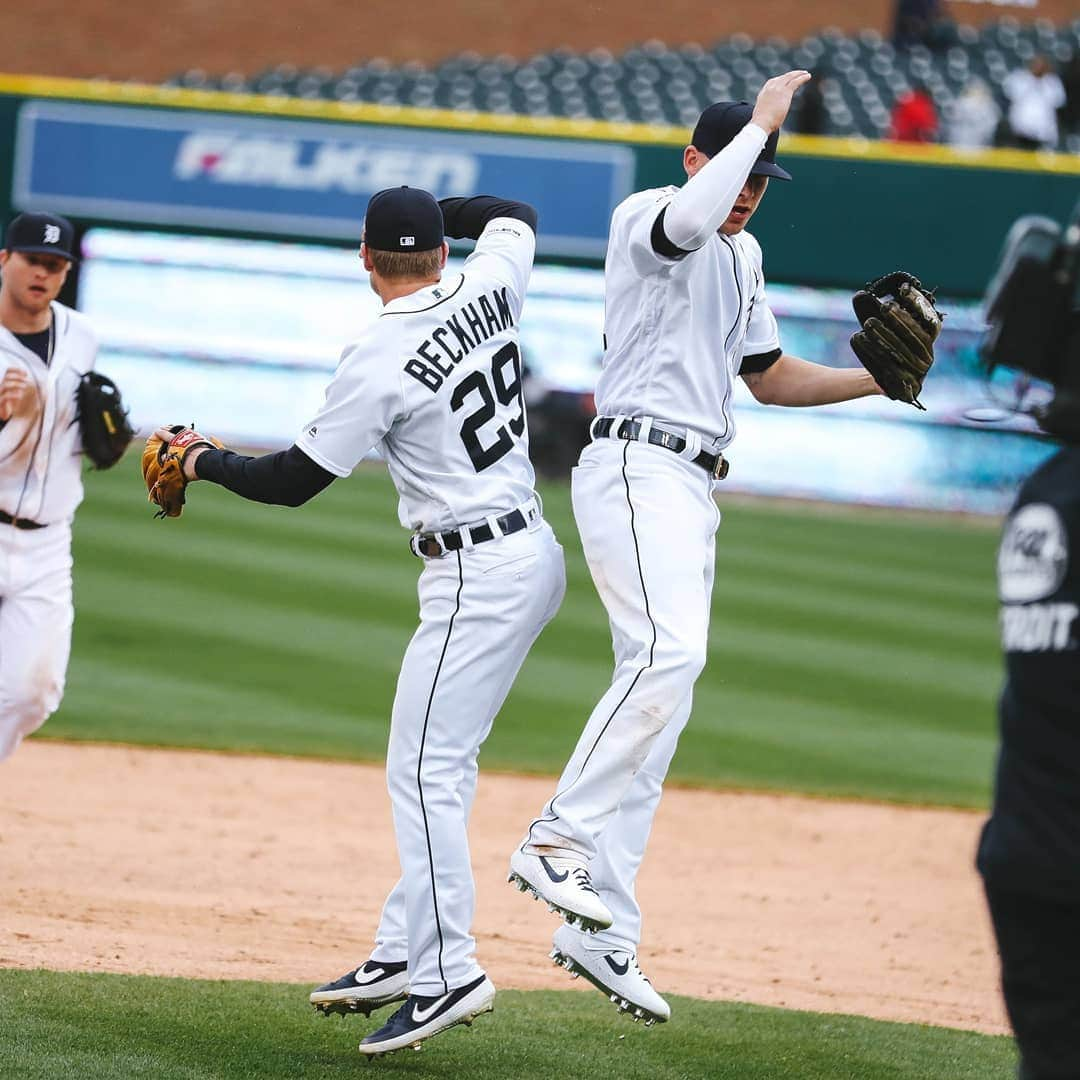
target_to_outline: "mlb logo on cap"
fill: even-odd
[[[421,189],[403,186],[379,191],[369,199],[365,217],[364,240],[368,247],[375,250],[421,252],[439,248],[444,240],[444,226],[442,210],[432,194]]]

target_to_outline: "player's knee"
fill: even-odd
[[[690,692],[705,666],[707,657],[706,643],[702,642],[668,638],[664,640],[658,638],[657,646],[654,652],[654,663],[666,680],[673,685],[673,692],[677,697],[676,704],[682,700],[682,696]]]
[[[3,725],[14,733],[16,738],[24,738],[39,728],[59,705],[63,688],[54,683],[7,683],[0,692],[0,710],[3,714]]]
[[[448,754],[430,747],[412,747],[399,750],[390,749],[387,758],[387,783],[391,798],[401,800],[418,800],[422,797],[426,804],[438,799],[442,792],[454,793],[461,785],[463,774],[463,763],[459,752]]]

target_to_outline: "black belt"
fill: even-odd
[[[35,530],[47,527],[47,523],[40,523],[24,518],[14,517],[0,509],[0,523],[13,525],[16,528],[22,530]]]
[[[712,453],[702,450],[691,460],[718,480],[724,479],[729,472],[729,463],[722,453]],[[685,437],[654,427],[649,430],[647,440],[649,444],[660,446],[680,455],[687,445]],[[624,419],[614,437],[630,441],[639,441],[641,426],[640,421],[633,419]],[[609,437],[616,418],[602,417],[595,421],[592,428],[595,438]]]
[[[476,525],[440,533],[415,534],[411,539],[410,544],[415,555],[432,558],[438,557],[447,552],[461,550],[465,545],[464,533],[468,533],[472,545],[483,543],[494,539],[496,535],[503,536],[513,534],[527,527],[529,523],[525,513],[520,509],[516,509],[495,519],[500,532],[496,534],[488,523],[484,522]]]

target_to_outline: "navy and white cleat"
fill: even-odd
[[[508,881],[519,889],[545,901],[551,910],[558,913],[572,926],[576,925],[586,931],[601,930],[611,926],[613,917],[592,884],[587,862],[576,854],[560,848],[561,853],[532,854],[518,849],[511,857]]]
[[[311,1004],[324,1015],[358,1013],[368,1016],[374,1010],[404,999],[408,996],[408,978],[406,962],[386,963],[369,960],[362,966],[347,973],[335,981],[326,984],[313,991],[309,997]]]
[[[579,932],[568,926],[562,926],[554,933],[551,957],[556,965],[565,968],[574,977],[583,976],[607,996],[620,1012],[628,1015],[636,1021],[644,1020],[646,1026],[667,1021],[671,1014],[670,1006],[653,988],[638,966],[634,955],[629,952],[596,946],[589,935]]]
[[[421,1043],[426,1039],[459,1024],[470,1025],[476,1016],[493,1011],[496,989],[485,974],[470,983],[440,996],[430,997],[410,994],[402,1005],[381,1028],[362,1040],[359,1046],[360,1053],[370,1057],[408,1048],[419,1049]]]

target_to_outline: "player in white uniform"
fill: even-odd
[[[511,859],[511,880],[598,932],[589,934],[565,925],[556,932],[553,958],[597,985],[623,1009],[647,1021],[668,1019],[671,1010],[636,966],[642,919],[633,888],[671,757],[691,710],[693,686],[706,661],[718,514],[713,485],[727,471],[723,452],[734,438],[731,391],[740,374],[761,402],[797,406],[832,403],[881,392],[864,369],[834,370],[783,354],[765,291],[760,247],[744,229],[772,177],[791,179],[774,161],[777,133],[796,90],[810,75],[793,71],[766,83],[753,106],[722,102],[705,110],[684,153],[686,185],[639,192],[621,203],[612,217],[606,267],[606,354],[596,393],[598,417],[572,480],[573,506],[591,573],[610,618],[616,661],[613,683],[592,713],[552,797]]]
[[[80,429],[76,419],[76,390],[81,375],[95,366],[98,344],[85,317],[55,301],[72,264],[74,232],[69,222],[52,214],[28,213],[17,216],[7,227],[4,249],[0,251],[0,525],[0,761],[12,754],[24,737],[39,728],[58,707],[63,694],[73,623],[71,530],[74,514],[83,497]]]
[[[400,521],[413,532],[411,549],[425,561],[419,582],[420,624],[403,659],[391,721],[386,769],[403,876],[386,901],[371,960],[310,995],[313,1005],[362,1012],[406,998],[384,1026],[361,1042],[360,1052],[371,1055],[400,1049],[491,1009],[495,990],[477,962],[471,929],[474,895],[466,828],[476,786],[478,753],[531,645],[560,604],[566,586],[562,550],[540,512],[529,455],[517,329],[534,255],[536,215],[531,207],[486,196],[437,202],[426,192],[403,187],[376,194],[369,203],[361,254],[384,306],[380,314],[344,352],[322,407],[290,450],[256,459],[212,449],[192,451],[184,464],[187,476],[213,480],[249,498],[297,505],[354,468],[374,446],[382,452],[400,496]],[[445,276],[444,213],[447,236],[479,238],[461,273]]]

